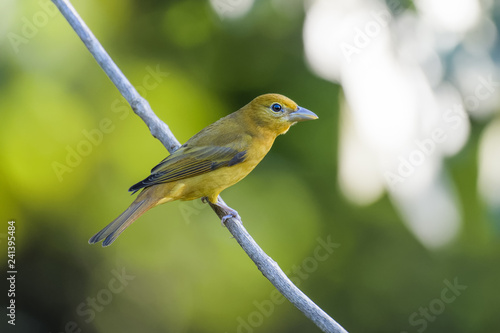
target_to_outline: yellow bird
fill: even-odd
[[[294,101],[282,95],[276,94],[266,94],[258,97],[237,111],[219,120],[205,128],[191,138],[177,150],[152,169],[150,176],[131,187],[128,191],[135,192],[143,189],[134,201],[123,213],[89,240],[90,245],[103,240],[103,246],[108,246],[130,225],[146,211],[160,204],[176,200],[190,200],[201,198],[231,212],[222,218],[223,224],[229,217],[239,217],[237,212],[217,200],[219,194],[226,188],[235,184],[249,174],[268,152],[277,136],[286,133],[293,124],[307,120],[318,119],[317,115],[310,111],[297,105]]]

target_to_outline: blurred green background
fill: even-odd
[[[279,137],[270,153],[248,178],[222,193],[227,203],[241,214],[245,226],[262,248],[286,271],[307,295],[350,332],[485,332],[499,330],[500,249],[497,218],[478,197],[476,186],[479,139],[487,122],[473,122],[466,146],[446,163],[462,207],[463,227],[455,241],[432,251],[421,244],[405,226],[387,194],[369,206],[354,205],[344,198],[337,184],[339,121],[342,87],[315,76],[305,61],[302,32],[306,8],[302,1],[256,1],[242,16],[226,17],[213,9],[218,6],[231,10],[239,1],[127,1],[108,0],[73,3],[78,11],[125,74],[182,143],[210,123],[248,103],[255,96],[270,92],[282,93],[319,115],[319,120],[294,126],[285,136]],[[16,326],[7,325],[3,314],[2,332],[311,332],[320,331],[289,302],[273,302],[273,288],[220,223],[215,214],[199,201],[168,203],[145,214],[110,247],[90,246],[86,240],[121,213],[133,199],[126,189],[149,174],[149,170],[168,154],[131,110],[68,25],[48,1],[35,2],[6,1],[1,4],[0,93],[0,245],[5,254],[8,220],[16,220]],[[0,265],[4,274],[7,269],[6,253]],[[318,246],[330,243],[321,253],[318,258]],[[449,288],[456,282],[462,289]]]

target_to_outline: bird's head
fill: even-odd
[[[286,133],[292,124],[303,121],[317,119],[318,117],[316,114],[306,109],[299,106],[292,100],[280,94],[266,94],[257,97],[244,107],[245,114],[258,126],[271,130],[277,135]]]

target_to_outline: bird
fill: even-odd
[[[161,204],[177,200],[192,200],[202,198],[203,202],[208,202],[225,210],[230,213],[221,218],[222,225],[231,217],[239,218],[238,212],[217,199],[219,194],[245,177],[254,169],[270,150],[277,136],[284,134],[296,123],[319,118],[316,114],[309,110],[299,106],[292,100],[280,94],[272,93],[258,96],[246,105],[203,129],[154,167],[148,177],[130,187],[129,191],[135,193],[142,190],[126,210],[89,240],[89,245],[103,241],[102,246],[108,246],[116,240],[119,235],[146,211]]]

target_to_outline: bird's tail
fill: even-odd
[[[89,244],[97,243],[104,240],[102,246],[107,246],[114,242],[118,236],[138,218],[149,209],[156,206],[157,202],[147,197],[148,196],[139,195],[136,199],[122,214],[100,231],[90,238]]]

